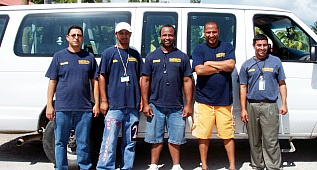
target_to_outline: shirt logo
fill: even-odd
[[[78,63],[81,64],[90,64],[90,61],[88,60],[78,60]]]
[[[223,53],[218,53],[216,54],[216,58],[220,58],[225,57],[225,53],[221,52]]]
[[[274,68],[262,68],[262,71],[265,72],[273,72],[274,70]]]
[[[70,63],[66,62],[60,62],[61,67],[63,65],[68,65]]]
[[[181,59],[179,58],[169,58],[169,62],[181,62]]]
[[[256,69],[252,68],[247,71],[249,72],[254,72],[255,70]]]
[[[160,63],[160,59],[155,59],[157,60],[153,60],[153,63]]]
[[[119,61],[117,59],[113,59],[113,63],[115,63]]]
[[[128,61],[135,62],[137,62],[137,59],[133,57],[129,57]]]

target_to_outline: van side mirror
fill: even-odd
[[[315,45],[311,47],[310,60],[312,61],[316,61],[317,57],[317,45]]]

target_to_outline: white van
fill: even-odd
[[[98,61],[100,61],[100,55],[104,49],[116,44],[114,33],[115,25],[119,22],[124,21],[131,23],[133,32],[131,40],[131,46],[135,47],[141,54],[143,58],[150,52],[159,47],[159,28],[165,24],[175,25],[177,32],[177,47],[190,56],[195,46],[204,41],[203,32],[203,27],[206,21],[212,20],[218,23],[220,30],[220,40],[232,43],[235,48],[236,60],[236,68],[233,73],[234,111],[236,125],[235,138],[247,139],[246,129],[240,118],[238,72],[243,62],[254,55],[254,50],[252,46],[252,39],[256,33],[261,32],[269,36],[271,43],[271,54],[281,57],[287,78],[289,114],[280,117],[280,139],[300,139],[317,138],[317,105],[315,101],[317,97],[317,74],[316,53],[317,37],[314,32],[292,13],[286,10],[269,8],[227,5],[201,4],[180,4],[158,3],[154,4],[130,3],[125,4],[111,3],[101,4],[63,4],[22,6],[0,7],[0,132],[11,133],[32,132],[37,131],[38,135],[20,140],[22,145],[23,140],[40,139],[44,133],[43,143],[45,151],[50,160],[54,161],[53,124],[48,121],[45,116],[45,110],[48,79],[44,76],[55,52],[67,47],[65,36],[70,25],[78,25],[83,27],[85,39],[82,47],[94,53]],[[92,138],[97,138],[92,144],[98,143],[102,134],[102,117],[93,123],[93,128]],[[139,137],[144,137],[145,129],[145,117],[141,116],[139,132]],[[191,138],[190,131],[188,127],[186,137]],[[98,147],[93,147],[95,152],[99,151]]]

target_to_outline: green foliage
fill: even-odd
[[[315,32],[316,35],[317,33],[317,23],[316,21],[312,27],[311,25],[311,29]]]
[[[288,32],[284,30],[280,30],[276,31],[276,35],[281,41],[285,46],[299,50],[305,51],[309,51],[309,46],[308,42],[309,42],[306,35],[301,31],[296,30],[296,27],[291,27]]]

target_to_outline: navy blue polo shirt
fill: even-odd
[[[272,55],[268,55],[268,57],[262,60],[258,60],[253,57],[244,62],[240,70],[239,77],[240,84],[246,84],[248,87],[247,99],[256,100],[267,100],[276,101],[278,97],[279,93],[279,81],[286,79],[282,64],[279,58]],[[265,90],[259,90],[259,82],[261,72],[265,81]]]
[[[79,52],[75,53],[71,52],[67,49],[63,49],[55,54],[45,76],[53,80],[57,80],[55,107],[55,111],[92,111],[91,98],[91,90],[90,88],[91,82],[90,80],[98,77],[98,66],[94,56],[90,53],[83,50]]]
[[[183,97],[182,93],[183,85],[183,77],[190,77],[192,74],[189,58],[187,55],[176,48],[172,51],[168,53],[164,53],[160,47],[146,57],[144,66],[142,71],[142,75],[146,75],[151,77],[150,87],[151,86],[149,102],[157,106],[162,107],[170,107],[170,108],[183,106]]]
[[[99,73],[105,74],[106,78],[106,91],[109,105],[109,109],[138,108],[141,99],[140,92],[139,80],[141,75],[141,69],[144,61],[140,58],[140,54],[135,50],[131,48],[126,49],[122,49],[115,47],[111,47],[103,51],[99,69]],[[121,77],[124,76],[124,69],[123,62],[127,67],[127,76],[129,76],[129,82],[121,82]],[[119,50],[122,58],[121,60],[118,50]],[[128,54],[129,54],[128,65],[127,62]]]
[[[233,101],[232,92],[232,81],[231,72],[226,72],[222,71],[215,74],[203,76],[201,75],[197,75],[196,90],[196,101],[202,103],[214,106],[226,106],[231,105]],[[207,61],[221,61],[231,59],[235,60],[234,47],[229,43],[219,41],[218,45],[215,47],[210,47],[205,43],[200,44],[197,46],[195,48],[192,55],[193,62],[192,66],[194,70],[197,65],[203,65]]]

